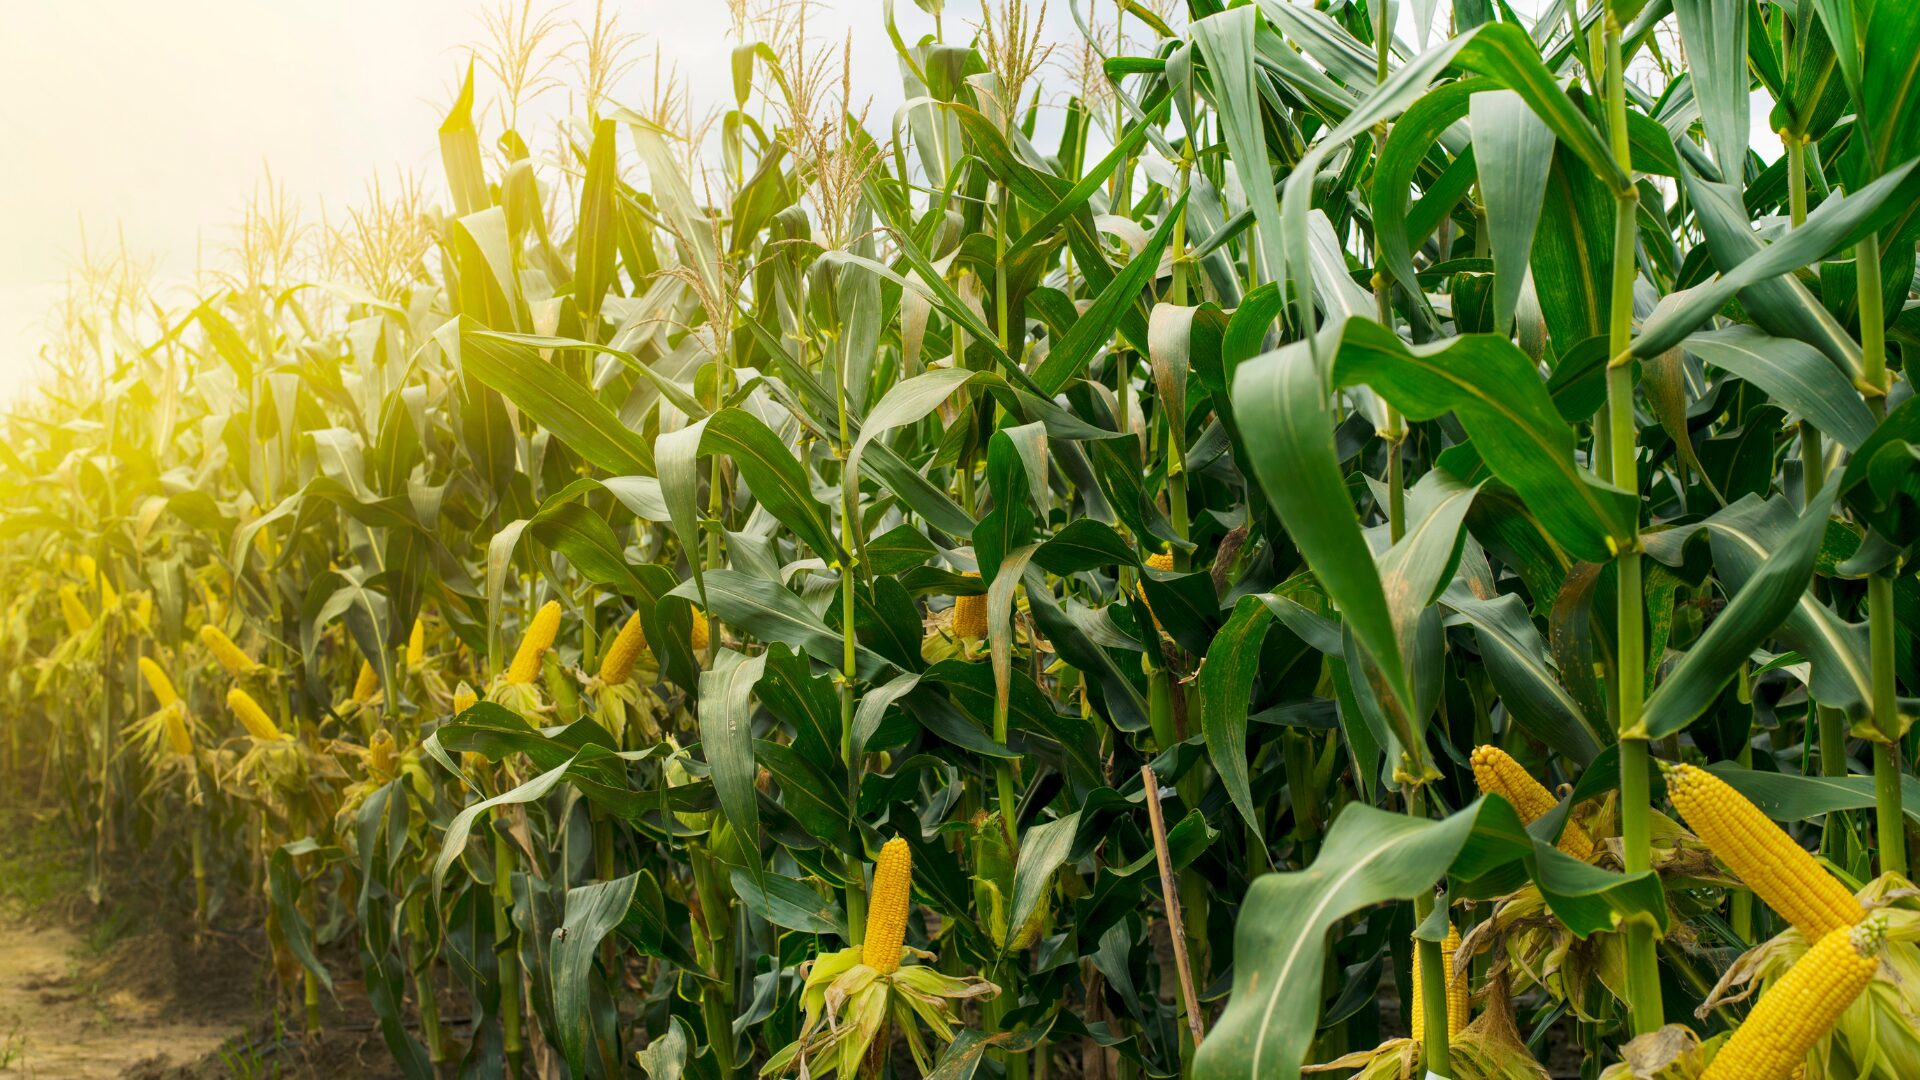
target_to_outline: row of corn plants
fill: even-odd
[[[1903,360],[1920,341],[1913,287],[1920,204],[1920,6],[1899,0],[1555,0],[1530,15],[1500,1],[1060,0],[1079,36],[1048,41],[1039,0],[874,5],[897,55],[875,59],[809,36],[806,5],[733,3],[732,102],[704,119],[608,16],[581,26],[565,116],[552,131],[521,130],[558,79],[559,19],[506,7],[438,129],[441,176],[383,188],[343,220],[308,230],[270,188],[190,303],[157,300],[126,262],[93,265],[63,312],[45,383],[11,409],[1,444],[5,767],[70,821],[103,897],[135,856],[162,864],[195,925],[264,928],[284,1009],[311,1032],[360,995],[406,1076],[1277,1077],[1902,1077],[1920,1075],[1920,900],[1907,876],[1920,652],[1920,413]],[[884,117],[851,98],[855,64],[896,66],[906,104]],[[1756,88],[1772,99],[1778,156],[1752,150]]]

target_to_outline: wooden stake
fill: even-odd
[[[1163,897],[1166,909],[1170,936],[1183,996],[1188,1025],[1196,1048],[1200,1045],[1203,1034],[1199,1006],[1186,945],[1181,907],[1171,865],[1157,779],[1151,765],[1144,765],[1141,772],[1144,784]]]

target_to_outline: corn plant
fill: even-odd
[[[988,0],[974,23],[935,0],[879,4],[907,104],[883,118],[855,98],[851,44],[823,41],[807,5],[732,5],[732,101],[699,119],[667,63],[636,70],[632,39],[603,8],[576,29],[523,3],[496,14],[438,129],[439,177],[378,184],[344,222],[306,229],[275,188],[253,202],[227,266],[184,305],[155,300],[125,259],[81,279],[44,384],[6,419],[6,764],[64,811],[103,891],[137,851],[165,853],[197,916],[264,925],[285,1005],[315,1032],[358,990],[406,1076],[897,1076],[1544,1076],[1549,1054],[1579,1054],[1585,1076],[1915,1075],[1920,1063],[1920,907],[1905,876],[1920,615],[1920,421],[1907,371],[1920,214],[1920,6],[1889,0],[1557,0],[1531,15],[1498,2],[1062,1],[1079,36],[1052,42],[1039,0]],[[579,85],[552,132],[530,104],[561,82],[566,54]],[[1750,146],[1754,89],[1772,97],[1777,157]]]

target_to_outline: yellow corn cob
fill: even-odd
[[[612,642],[603,657],[598,673],[599,680],[606,685],[622,685],[629,679],[637,661],[646,644],[639,614],[634,612]]]
[[[895,837],[884,845],[876,862],[866,930],[862,948],[862,962],[883,974],[893,973],[899,966],[909,908],[911,885],[911,850],[903,838]]]
[[[478,703],[478,694],[463,680],[456,688],[453,695],[453,712],[456,717]]]
[[[138,662],[138,668],[160,707],[169,707],[179,702],[180,698],[172,682],[162,668],[153,659],[142,656]]]
[[[166,731],[172,751],[176,754],[190,756],[193,752],[193,745],[186,722],[184,705],[177,700],[164,708]]]
[[[692,618],[690,636],[690,647],[693,652],[703,656],[709,647],[710,641],[709,623],[707,617],[698,608],[691,611]]]
[[[508,684],[528,684],[538,678],[545,652],[551,647],[557,635],[561,617],[561,607],[558,601],[550,600],[539,609],[528,625],[505,677]]]
[[[425,655],[425,646],[424,639],[425,631],[424,620],[417,617],[412,626],[406,649],[405,660],[409,663],[419,663]]]
[[[92,618],[80,600],[74,587],[70,585],[61,585],[58,590],[61,609],[70,634],[82,634],[92,627]]]
[[[380,677],[369,661],[363,659],[352,694],[352,700],[356,702],[366,702],[380,689]]]
[[[204,645],[231,676],[246,675],[260,666],[213,623],[205,623],[200,628],[199,635]]]
[[[1449,923],[1448,931],[1441,945],[1443,976],[1446,981],[1446,993],[1449,1041],[1471,1021],[1470,988],[1465,980],[1455,980],[1455,955],[1460,945],[1461,937],[1456,927]],[[1425,1020],[1418,943],[1416,939],[1413,956],[1412,975],[1412,998],[1410,1016],[1411,1038],[1416,1042],[1421,1041],[1425,1033]]]
[[[1145,562],[1149,568],[1164,572],[1171,572],[1174,568],[1174,556],[1169,552],[1161,552],[1150,555]],[[1164,629],[1156,613],[1153,612],[1143,584],[1136,588],[1139,599],[1147,608],[1157,631]]]
[[[1483,745],[1472,751],[1471,762],[1476,782],[1482,794],[1498,794],[1511,803],[1525,823],[1531,823],[1553,809],[1558,803],[1552,794],[1507,753],[1492,745]],[[1578,823],[1568,819],[1557,846],[1560,851],[1586,862],[1593,854],[1592,838]]]
[[[974,639],[984,638],[987,633],[987,597],[983,594],[956,597],[954,607],[953,632],[957,638]],[[976,572],[968,571],[963,576],[973,578],[981,576]]]
[[[383,728],[375,731],[370,739],[368,761],[371,770],[381,776],[392,776],[398,761],[398,752],[395,740],[391,733]]]
[[[1702,1080],[1787,1080],[1801,1067],[1814,1044],[1833,1027],[1847,1008],[1871,981],[1878,966],[1877,956],[1887,931],[1885,917],[1877,914],[1851,926],[1828,930],[1780,979],[1762,993],[1757,1005],[1720,1050],[1702,1076]]]
[[[228,690],[227,701],[230,709],[248,733],[255,738],[265,741],[279,740],[284,737],[273,721],[255,699],[242,688],[235,687]]]
[[[1833,930],[1855,924],[1864,916],[1864,909],[1841,882],[1821,868],[1814,858],[1755,806],[1726,783],[1706,771],[1686,764],[1668,766],[1663,763],[1669,795],[1686,823],[1751,890],[1796,927],[1810,941],[1817,941]]]

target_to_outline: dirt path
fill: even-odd
[[[131,1066],[163,1056],[173,1062],[191,1061],[213,1051],[234,1028],[168,1014],[180,1012],[129,990],[103,990],[96,975],[88,973],[82,959],[82,943],[72,932],[58,926],[36,927],[10,917],[0,927],[0,1077],[40,1080],[118,1077]]]

